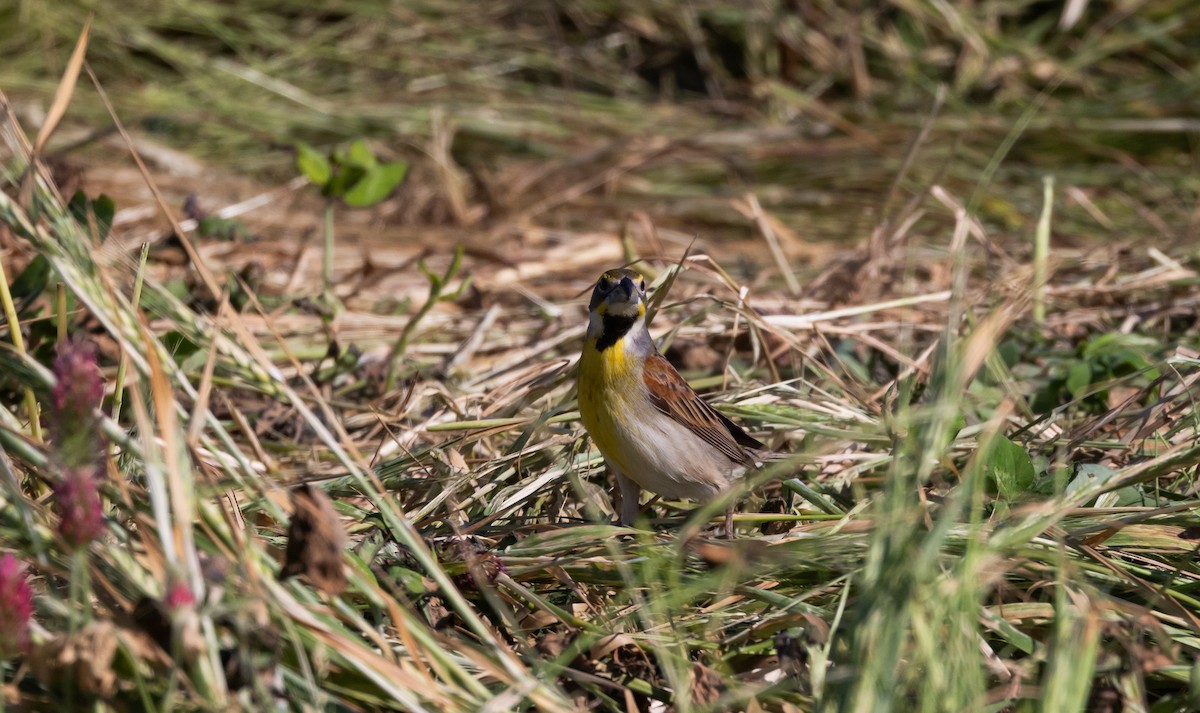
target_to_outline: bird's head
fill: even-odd
[[[620,268],[607,271],[599,279],[594,288],[589,306],[589,310],[592,315],[600,318],[635,319],[645,316],[646,302],[644,277],[637,271],[626,268]]]
[[[632,349],[638,353],[648,353],[654,349],[645,326],[646,305],[645,280],[641,273],[627,268],[608,270],[598,280],[594,288],[589,306],[589,323],[587,333],[589,343],[602,352],[619,343],[625,344],[621,350]],[[625,340],[626,336],[632,334],[633,339]]]

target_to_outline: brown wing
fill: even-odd
[[[646,359],[643,369],[643,380],[649,391],[652,403],[660,411],[688,428],[705,441],[718,449],[736,463],[753,465],[754,459],[744,448],[765,449],[764,445],[746,433],[742,429],[700,398],[670,363],[661,354],[653,354]]]

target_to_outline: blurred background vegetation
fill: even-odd
[[[1,247],[13,297],[0,352],[0,434],[5,467],[0,596],[36,602],[29,660],[2,661],[6,698],[50,710],[97,699],[112,709],[495,710],[1186,711],[1200,709],[1200,607],[1195,486],[1200,162],[1200,4],[1190,0],[850,0],[542,0],[534,1],[0,0]],[[744,501],[734,544],[701,535],[686,503],[657,503],[655,531],[611,527],[605,467],[578,427],[570,370],[583,331],[585,294],[600,270],[640,259],[663,299],[653,327],[671,358],[710,400],[791,458],[778,483]],[[88,444],[103,436],[103,515],[71,541],[60,493],[93,480],[63,478],[61,444],[34,419],[73,378],[63,364],[89,376],[105,407],[79,416]],[[88,18],[87,65],[41,158],[46,180],[30,180],[31,151]],[[297,520],[326,535],[323,573],[295,563]],[[28,566],[34,590],[3,587]],[[304,583],[275,581],[281,559]],[[85,334],[97,350],[66,348]]]
[[[36,114],[52,94],[84,19],[96,11],[88,59],[123,119],[143,141],[160,143],[209,165],[270,183],[294,176],[292,146],[299,141],[326,146],[368,137],[388,157],[404,157],[417,166],[394,219],[406,223],[495,224],[518,216],[569,226],[614,216],[613,211],[647,210],[667,226],[714,235],[753,229],[726,199],[750,192],[806,241],[852,244],[871,232],[910,142],[928,120],[939,87],[946,87],[945,103],[902,187],[913,191],[935,180],[976,202],[982,218],[1004,232],[1027,227],[1041,200],[1040,175],[1052,171],[1069,191],[1055,230],[1069,241],[1154,234],[1180,238],[1195,218],[1199,10],[1191,2],[919,2],[703,2],[329,2],[316,11],[307,4],[149,1],[114,4],[23,0],[0,7],[0,86]],[[93,91],[84,90],[71,105],[71,121],[104,132],[111,123]],[[607,198],[599,202],[582,188],[593,177]]]

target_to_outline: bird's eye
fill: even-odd
[[[644,279],[640,281],[639,288],[640,291],[645,292],[646,286],[645,280]]]

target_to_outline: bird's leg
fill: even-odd
[[[613,467],[617,482],[621,501],[619,523],[626,526],[634,525],[640,513],[640,502],[641,487]]]
[[[735,539],[735,534],[733,526],[733,521],[734,505],[730,504],[727,508],[725,514],[725,535],[726,539],[731,540]]]

